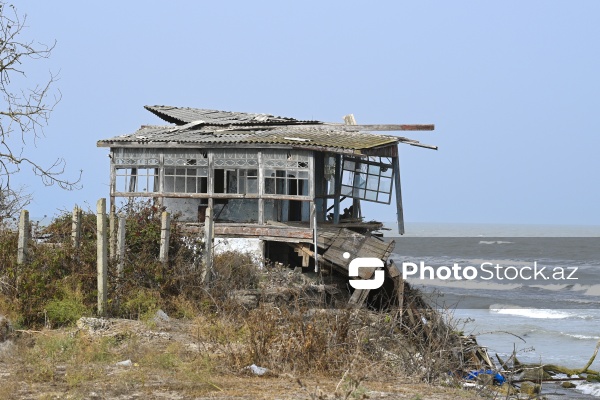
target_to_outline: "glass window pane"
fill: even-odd
[[[286,179],[284,178],[280,178],[276,179],[276,194],[286,194]]]
[[[365,198],[366,200],[375,201],[377,200],[377,193],[378,192],[374,191],[367,190],[366,192],[366,196]]]
[[[369,165],[369,166],[368,170],[369,174],[374,175],[379,175],[380,173],[380,167],[375,165]]]
[[[175,180],[175,178],[171,176],[165,176],[164,183],[164,188],[165,192],[174,192]]]
[[[378,189],[378,185],[379,181],[378,176],[370,175],[369,174],[367,181],[367,189],[377,191]]]
[[[255,194],[258,193],[258,182],[257,178],[248,178],[247,183],[247,193]]]
[[[274,178],[266,177],[265,180],[265,187],[264,189],[266,194],[275,194],[275,180]]]
[[[186,193],[195,193],[197,192],[196,183],[196,178],[192,177],[188,177],[187,179],[186,177]]]
[[[385,193],[379,192],[377,201],[380,202],[389,203],[390,201],[391,194],[389,193]]]
[[[391,178],[386,178],[382,177],[380,181],[380,185],[379,189],[380,191],[388,193],[391,192],[392,185],[392,181]]]
[[[178,176],[174,178],[175,180],[175,188],[174,192],[180,193],[184,193],[185,191],[185,178],[181,176]]]

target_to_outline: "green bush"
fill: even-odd
[[[64,291],[61,299],[55,299],[48,302],[46,307],[47,316],[52,326],[59,326],[74,325],[77,320],[83,316],[90,314],[89,307],[84,304],[84,297],[82,294],[80,289],[72,290],[67,287]]]

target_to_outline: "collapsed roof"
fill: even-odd
[[[258,147],[265,146],[281,146],[351,154],[365,154],[372,150],[402,143],[422,147],[437,149],[437,147],[424,144],[409,138],[385,134],[375,134],[369,131],[434,130],[434,125],[349,125],[338,123],[327,123],[319,121],[304,121],[286,117],[281,117],[265,114],[234,112],[171,106],[145,106],[145,108],[162,119],[176,125],[158,126],[145,125],[133,133],[98,141],[98,147],[196,147],[200,145],[204,147],[231,146],[241,144]]]

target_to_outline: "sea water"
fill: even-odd
[[[479,344],[487,347],[491,355],[498,354],[503,360],[515,353],[519,361],[561,365],[570,368],[582,368],[590,358],[600,337],[600,227],[501,225],[408,224],[406,236],[389,238],[397,242],[391,258],[399,269],[407,262],[445,272],[439,275],[425,273],[422,278],[417,271],[407,267],[407,280],[425,293],[433,304],[450,312],[459,329],[476,336]],[[600,397],[600,384],[576,382],[578,386],[576,390],[563,391],[555,387],[563,398],[585,398]],[[600,354],[590,368],[600,371]],[[467,267],[473,267],[470,274],[463,274]],[[484,274],[482,268],[490,271]]]

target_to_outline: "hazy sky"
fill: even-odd
[[[144,109],[144,105],[170,105],[265,113],[307,119],[342,122],[344,114],[354,113],[358,123],[434,123],[434,132],[403,133],[410,137],[439,146],[439,151],[400,145],[405,218],[409,221],[483,223],[600,224],[598,108],[600,104],[600,1],[386,1],[372,2],[340,1],[147,1],[15,2],[20,12],[28,15],[24,38],[57,45],[50,60],[24,65],[31,83],[59,70],[62,97],[33,156],[49,164],[57,155],[66,157],[69,177],[83,169],[82,190],[71,192],[45,187],[25,170],[17,179],[35,193],[29,209],[33,216],[54,215],[57,209],[72,209],[74,204],[95,206],[96,199],[108,196],[109,167],[106,149],[96,147],[97,140],[135,131],[142,124],[162,122]],[[394,220],[395,206],[371,205],[366,207],[367,219]]]

